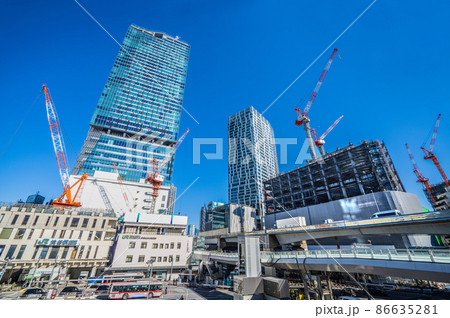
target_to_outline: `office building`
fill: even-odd
[[[204,205],[201,209],[200,214],[200,227],[199,231],[201,232],[206,231],[206,225],[209,220],[211,220],[211,215],[213,211],[214,208],[224,205],[225,204],[221,202],[211,201],[209,203]]]
[[[7,269],[0,282],[11,281],[22,285],[25,279],[33,277],[39,280],[50,279],[71,279],[78,278],[83,271],[93,277],[107,266],[116,232],[117,219],[113,213],[109,212],[81,208],[68,210],[68,209],[61,210],[52,206],[32,204],[20,204],[22,205],[0,206],[0,262],[8,261]]]
[[[187,216],[172,215],[160,215],[133,213],[127,213],[124,217],[118,237],[110,271],[116,273],[131,271],[147,272],[149,268],[148,261],[152,261],[151,269],[154,277],[166,280],[174,280],[189,267],[193,243],[193,237],[186,235],[187,221]]]
[[[228,155],[229,162],[228,171],[228,182],[229,180],[228,195],[229,203],[236,203],[256,207],[261,215],[262,205],[264,201],[263,182],[278,175],[278,165],[274,135],[273,129],[268,121],[252,107],[248,107],[234,115],[230,116],[228,120],[229,154]]]
[[[164,33],[154,32],[132,25],[128,30],[110,73],[91,120],[88,134],[72,172],[72,183],[84,173],[92,177],[88,182],[95,184],[95,172],[116,173],[113,163],[117,166],[122,181],[135,182],[140,192],[148,193],[146,198],[151,199],[152,187],[142,181],[148,176],[152,160],[156,158],[158,165],[175,145],[178,138],[181,112],[188,65],[190,46],[176,37],[172,37]],[[174,157],[161,169],[160,175],[164,176],[162,192],[166,191],[166,201],[162,203],[167,207],[172,179]],[[89,200],[90,205],[97,202],[105,209],[104,199],[100,195],[97,200]],[[158,211],[145,211],[149,213],[158,213]],[[144,200],[137,205],[144,205]],[[82,204],[85,198],[81,196]]]

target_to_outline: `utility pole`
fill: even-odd
[[[151,283],[152,273],[154,259],[152,258],[150,258],[148,262],[147,260],[148,267],[149,277],[149,283],[148,288],[147,299],[149,299],[150,291],[151,287]]]

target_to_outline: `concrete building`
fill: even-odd
[[[359,146],[350,145],[309,162],[304,166],[277,176],[264,182],[264,187],[266,195],[266,203],[267,213],[279,212],[328,202],[382,191],[405,191],[384,143],[379,141],[363,141]]]
[[[121,185],[117,180],[118,174],[109,172],[95,171],[93,176],[89,176],[85,181],[81,195],[79,195],[80,201],[85,208],[96,208],[103,209],[115,212],[118,216],[127,212],[135,213],[139,212],[143,213],[172,214],[173,208],[173,203],[169,204],[172,188],[176,191],[176,187],[162,186],[156,201],[155,211],[151,211],[151,195],[153,191],[152,185],[147,183],[142,179],[138,182],[127,181],[123,180]],[[71,185],[81,177],[76,175],[71,175],[70,179]]]
[[[255,207],[259,210],[263,210],[264,195],[263,188],[263,181],[277,176],[279,172],[274,135],[273,129],[268,121],[251,106],[228,118],[228,132],[229,142],[228,157],[229,161],[228,166],[228,198],[230,203],[236,203]]]
[[[61,210],[52,206],[29,204],[0,206],[0,261],[11,260],[1,281],[23,282],[24,277],[33,276],[42,279],[59,278],[77,278],[82,271],[86,271],[93,275],[106,267],[108,263],[112,245],[115,238],[117,218],[110,212],[91,210],[82,208]]]
[[[187,233],[185,233],[189,236],[194,237],[196,236],[196,228],[195,224],[192,224],[188,225],[187,229]]]
[[[149,173],[152,160],[157,159],[157,166],[176,144],[178,137],[182,105],[186,79],[190,47],[187,43],[163,33],[154,32],[132,25],[127,32],[91,120],[88,134],[72,172],[73,176],[80,176],[85,173],[95,178],[95,171],[115,173],[113,162],[117,167],[122,180],[136,183],[140,186]],[[160,171],[160,175],[164,177],[163,186],[169,188],[172,183],[174,157]],[[89,201],[91,207],[96,201],[104,208],[103,200]],[[166,195],[163,205],[167,208],[170,195]],[[151,200],[151,191],[140,191],[146,193],[147,198]],[[141,210],[138,212],[158,213],[158,211]],[[105,186],[106,193],[110,190]]]
[[[221,202],[211,201],[209,203],[204,205],[201,209],[200,214],[200,232],[206,231],[207,222],[211,219],[211,215],[213,211],[214,208],[224,205],[225,204]]]
[[[430,195],[426,189],[424,189],[424,193],[427,198],[427,199],[436,211],[445,210],[450,209],[450,187],[447,187],[445,183],[443,181],[442,183],[436,184],[431,185],[431,191],[436,203],[434,203],[430,196]]]
[[[153,260],[152,269],[153,275],[156,277],[169,280],[177,279],[179,273],[185,271],[189,266],[193,243],[193,237],[186,235],[187,220],[187,216],[171,215],[162,215],[131,213],[126,213],[124,218],[116,244],[113,260],[110,271],[114,272],[139,271],[147,272],[149,268],[148,261]]]

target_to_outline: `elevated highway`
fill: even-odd
[[[450,283],[450,250],[408,250],[404,249],[400,250],[390,249],[355,249],[351,250],[329,250],[307,251],[273,252],[261,252],[261,265],[283,269],[306,271],[311,271],[362,273],[377,275],[436,281]],[[204,262],[213,261],[221,263],[236,265],[238,261],[238,257],[237,253],[227,253],[204,251],[194,251],[194,258]]]

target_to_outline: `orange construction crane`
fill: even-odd
[[[314,139],[314,144],[318,147],[320,152],[323,157],[325,154],[324,146],[325,142],[324,138],[326,137],[339,122],[343,117],[344,116],[341,116],[319,137],[318,136],[314,128],[312,130],[311,128],[311,133]]]
[[[190,129],[186,129],[188,130],[184,133],[171,150],[163,159],[159,165],[157,165],[157,159],[153,158],[152,162],[151,171],[145,181],[152,184],[153,186],[152,198],[151,205],[150,209],[151,213],[155,213],[156,199],[159,195],[159,191],[164,180],[164,176],[160,174],[161,169],[167,164],[178,148],[186,136]]]
[[[48,89],[46,85],[43,85],[43,87],[45,98],[47,115],[52,139],[61,179],[64,190],[63,194],[53,201],[53,205],[77,207],[82,206],[78,199],[81,195],[84,183],[88,176],[85,172],[71,187],[69,180],[69,173],[67,157],[66,156],[64,143],[60,129],[59,119]],[[72,190],[76,192],[72,197]],[[74,190],[77,185],[76,191]]]
[[[335,48],[324,69],[321,74],[319,79],[308,102],[303,111],[297,108],[295,110],[297,114],[297,118],[295,122],[295,125],[299,126],[303,125],[306,134],[306,138],[308,143],[312,159],[316,159],[317,157],[315,152],[313,140],[312,140],[310,124],[309,125],[310,120],[307,116],[309,110],[326,76],[338,49]]]
[[[450,183],[437,158],[433,151],[435,144],[436,139],[439,126],[441,114],[439,114],[435,124],[434,127],[432,137],[429,146],[427,150],[423,145],[421,148],[425,154],[424,160],[431,160],[437,168],[443,179],[447,187],[450,186]]]
[[[430,197],[433,203],[433,208],[436,204],[435,198],[432,193],[431,188],[429,184],[429,179],[423,176],[421,172],[420,172],[413,156],[411,152],[407,143],[406,144],[406,148],[408,152],[410,159],[413,165],[414,170],[413,171],[417,177],[417,182],[423,184],[429,194]]]

